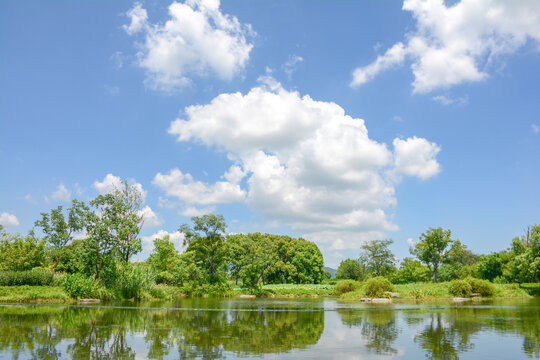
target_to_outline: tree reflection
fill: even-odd
[[[392,311],[368,311],[360,313],[354,312],[339,312],[342,322],[349,327],[360,327],[363,338],[366,342],[365,347],[371,352],[381,355],[393,355],[397,354],[397,350],[392,346],[398,336],[399,332],[396,323],[396,313]]]
[[[317,343],[324,329],[324,312],[311,312],[235,311],[179,311],[93,308],[30,308],[0,307],[0,351],[9,351],[14,358],[27,357],[38,359],[54,359],[68,356],[75,359],[109,359],[116,358],[131,359],[135,358],[134,340],[130,337],[137,334],[145,344],[148,358],[160,359],[167,355],[178,353],[178,357],[185,359],[199,358],[206,359],[216,359],[225,357],[225,352],[232,352],[241,356],[285,352]],[[58,346],[63,340],[67,340],[64,346]],[[67,354],[62,354],[59,349],[66,349]]]

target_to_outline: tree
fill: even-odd
[[[9,234],[0,227],[0,271],[21,271],[30,270],[35,267],[42,266],[44,262],[45,252],[44,253],[45,241],[37,239],[31,231],[25,238],[18,233],[14,234]]]
[[[44,235],[44,239],[49,246],[51,255],[54,258],[53,273],[57,268],[65,248],[73,239],[74,234],[82,230],[85,225],[85,212],[89,210],[84,203],[74,199],[71,208],[68,208],[67,221],[62,211],[63,207],[59,205],[56,209],[52,209],[50,213],[41,213],[42,218],[34,223],[34,226],[41,228]]]
[[[367,242],[362,245],[363,254],[361,254],[359,261],[364,264],[372,276],[387,276],[395,269],[394,265],[396,260],[394,255],[388,247],[394,242],[391,240],[373,240]]]
[[[184,233],[184,246],[188,246],[186,251],[193,252],[194,259],[199,267],[207,273],[207,281],[214,283],[221,281],[221,276],[224,272],[226,263],[227,247],[226,249],[225,238],[226,224],[223,215],[208,214],[199,217],[194,215],[191,219],[194,224],[193,228],[186,224],[180,226],[179,231]]]
[[[477,265],[477,271],[480,278],[485,279],[492,281],[496,278],[502,276],[503,260],[499,253],[494,253],[489,255],[483,256],[480,261]]]
[[[136,187],[129,185],[125,180],[122,188],[115,188],[112,193],[104,195],[100,195],[89,203],[96,207],[98,211],[91,214],[87,219],[89,223],[87,227],[90,229],[92,237],[100,243],[99,247],[103,249],[108,253],[113,251],[123,262],[128,262],[131,256],[139,253],[142,249],[141,239],[138,237],[143,223],[143,218],[139,211],[142,204],[142,194]]]
[[[351,259],[346,259],[341,262],[336,272],[336,279],[345,279],[362,280],[365,276],[365,269],[363,269],[359,261]]]
[[[451,230],[444,230],[440,227],[438,228],[430,228],[419,237],[419,241],[410,249],[411,254],[415,255],[420,261],[427,265],[431,273],[431,279],[433,283],[437,283],[437,276],[439,268],[443,262],[450,258],[453,254],[461,249],[461,244],[459,241],[451,239]]]
[[[393,275],[392,282],[399,284],[406,284],[420,282],[424,282],[429,281],[430,276],[430,272],[428,268],[420,263],[420,261],[412,259],[413,258],[405,257],[401,263],[397,272]]]

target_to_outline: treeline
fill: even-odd
[[[448,281],[473,277],[499,283],[531,283],[540,282],[540,225],[534,225],[527,230],[527,234],[521,237],[515,237],[512,241],[510,247],[506,250],[485,255],[474,254],[463,244],[457,240],[451,239],[451,231],[440,228],[431,228],[420,236],[418,241],[411,246],[410,253],[415,257],[406,257],[399,263],[389,248],[393,240],[376,240],[365,243],[358,259],[347,259],[341,262],[336,273],[336,278],[344,279],[363,280],[378,276],[384,276],[395,284],[404,284],[408,283]]]
[[[184,235],[185,252],[180,253],[167,236],[154,240],[154,249],[146,262],[131,263],[130,259],[142,251],[140,232],[144,220],[141,214],[142,196],[136,188],[124,182],[123,187],[105,195],[100,195],[87,204],[74,199],[71,207],[64,210],[61,205],[47,213],[42,213],[33,230],[25,236],[10,234],[0,228],[0,285],[39,284],[49,285],[54,279],[49,273],[64,274],[60,282],[71,295],[78,297],[98,293],[104,295],[128,298],[141,296],[144,291],[161,284],[172,285],[187,293],[218,293],[227,291],[233,285],[258,290],[264,284],[289,283],[320,283],[324,276],[323,256],[314,242],[289,237],[261,233],[226,235],[227,226],[222,215],[211,214],[192,218],[193,225],[183,224],[179,229]]]

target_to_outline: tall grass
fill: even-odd
[[[54,276],[53,273],[45,269],[37,268],[27,271],[6,271],[0,272],[0,286],[20,286],[24,285],[35,286],[43,286],[52,285]]]

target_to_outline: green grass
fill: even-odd
[[[45,303],[62,303],[71,300],[62,287],[50,286],[32,286],[24,285],[22,286],[0,286],[0,302],[32,303],[34,302]]]
[[[278,296],[301,296],[303,297],[308,296],[330,296],[334,295],[334,286],[329,284],[272,284],[268,285],[264,285],[263,290],[264,292]]]

